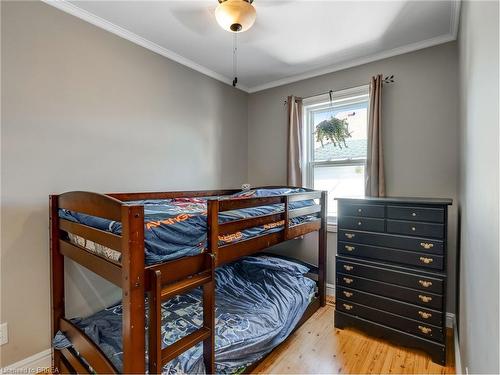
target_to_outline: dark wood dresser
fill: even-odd
[[[430,354],[433,361],[444,365],[446,361],[446,292],[447,210],[453,201],[449,199],[400,198],[369,198],[353,199],[338,199],[338,245],[336,261],[336,295],[335,328],[354,327],[374,336],[389,340],[396,344],[420,349]]]

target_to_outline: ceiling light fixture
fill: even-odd
[[[215,16],[218,23],[223,29],[234,33],[243,32],[251,28],[255,22],[256,16],[256,11],[252,4],[253,0],[218,0],[219,4],[215,11]]]
[[[218,0],[219,4],[215,11],[215,16],[218,23],[224,30],[234,33],[233,46],[233,72],[234,78],[232,84],[235,88],[238,82],[237,73],[237,54],[238,50],[237,43],[237,34],[246,31],[252,27],[255,22],[256,16],[256,11],[252,4],[254,0]]]

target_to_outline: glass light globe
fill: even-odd
[[[225,30],[232,32],[242,32],[251,28],[255,21],[256,17],[256,12],[254,7],[246,0],[226,0],[219,4],[215,11],[215,16],[218,23]]]

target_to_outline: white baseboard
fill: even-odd
[[[326,294],[329,296],[335,296],[335,285],[333,284],[327,283],[326,286]]]
[[[454,346],[455,368],[455,373],[458,374],[462,374],[467,373],[467,368],[466,368],[464,373],[464,369],[462,366],[461,355],[458,337],[458,330],[457,323],[454,315],[453,318],[453,325],[454,343],[453,341]]]
[[[449,328],[454,328],[455,326],[455,314],[453,313],[447,312],[446,315],[446,321],[445,319],[446,327]]]
[[[51,366],[51,355],[52,351],[50,348],[26,358],[0,369],[0,374],[8,374],[21,373],[38,373]]]

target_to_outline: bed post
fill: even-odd
[[[326,305],[326,282],[327,260],[327,195],[327,191],[322,191],[320,203],[321,203],[321,209],[320,213],[321,217],[321,227],[318,233],[319,240],[318,247],[319,245],[318,258],[318,265],[319,273],[318,278],[319,290],[320,304],[322,307]]]
[[[122,322],[123,354],[123,373],[145,373],[145,302],[144,269],[145,264],[144,255],[144,210],[143,206],[131,206],[123,205],[121,209],[122,231],[122,294],[123,316]]]
[[[52,312],[51,327],[52,339],[59,329],[60,319],[65,317],[64,270],[64,258],[59,249],[59,228],[58,205],[58,195],[49,195],[50,217],[49,216],[50,233],[50,248],[51,270],[51,294]],[[53,350],[52,359],[52,370],[55,374],[60,371],[60,352],[56,350]]]
[[[285,241],[289,239],[289,229],[290,225],[289,210],[289,195],[286,195],[284,199],[284,229],[283,231],[284,235],[284,239]]]
[[[162,359],[161,336],[161,276],[161,271],[157,270],[149,273],[150,292],[148,296],[149,315],[148,344],[148,353],[149,361],[148,366],[150,375],[162,373]]]
[[[206,371],[207,374],[216,374],[215,361],[215,268],[217,260],[218,238],[218,234],[219,230],[218,225],[219,199],[209,199],[207,205],[208,245],[208,250],[211,257],[211,269],[212,279],[210,282],[203,285],[203,310],[204,326],[210,330],[210,335],[203,343],[203,354]]]

